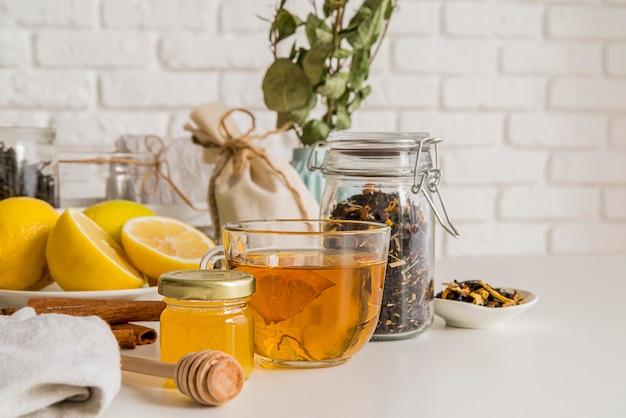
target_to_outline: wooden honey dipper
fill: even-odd
[[[155,376],[173,379],[179,391],[201,404],[208,405],[222,405],[237,396],[241,390],[244,382],[244,372],[238,361],[232,356],[223,352],[214,350],[206,350],[187,354],[176,363],[171,363],[124,355],[121,355],[121,364],[122,370]]]

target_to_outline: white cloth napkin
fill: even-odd
[[[97,316],[79,317],[56,314],[36,315],[32,308],[23,308],[10,316],[0,316],[0,418],[27,417],[92,417],[100,415],[110,404],[119,391],[121,383],[119,346],[108,325]]]

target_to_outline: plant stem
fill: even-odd
[[[284,9],[285,4],[287,0],[281,0],[278,6],[274,15],[274,18],[272,22],[272,28],[276,28],[270,31],[270,48],[272,52],[273,56],[275,60],[278,58],[277,53],[277,45],[278,31],[277,24],[279,12]]]
[[[393,13],[391,13],[388,19],[387,18],[384,24],[383,30],[375,47],[370,57],[369,61],[370,65],[371,65],[379,50],[381,46],[382,42],[382,41],[386,36],[387,32]],[[391,8],[395,10],[397,7],[397,0],[392,0],[392,4]]]
[[[329,75],[338,74],[342,68],[342,61],[338,58],[332,58],[340,47],[338,39],[339,33],[343,28],[343,22],[345,6],[341,6],[336,9],[335,16],[335,22],[333,35],[332,49],[330,55]],[[335,126],[332,122],[332,118],[336,111],[335,99],[327,99],[327,111],[324,117],[324,121],[332,130]],[[335,64],[333,69],[333,63]]]
[[[343,28],[343,18],[344,14],[345,6],[337,8],[336,15],[336,22],[335,27],[333,33],[333,37],[332,50],[330,56],[332,61],[332,57],[335,53],[340,47],[338,40],[339,33]],[[337,58],[336,61],[336,66],[334,70],[331,74],[336,74],[340,72],[342,68],[342,64],[341,59]]]

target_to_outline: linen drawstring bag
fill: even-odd
[[[208,204],[214,228],[216,241],[220,240],[221,226],[226,223],[245,220],[276,219],[319,219],[319,205],[289,162],[270,157],[263,148],[253,145],[253,140],[264,139],[270,135],[284,131],[287,127],[260,135],[253,134],[255,127],[254,116],[247,110],[238,108],[227,111],[221,103],[214,102],[198,106],[191,112],[190,117],[194,124],[186,123],[184,129],[192,133],[194,142],[204,147],[204,162],[214,165],[209,183],[208,196]],[[248,115],[252,122],[251,128],[242,134],[231,117],[233,112],[241,112]]]

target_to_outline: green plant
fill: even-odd
[[[274,61],[266,71],[262,85],[265,103],[268,108],[277,112],[277,126],[281,127],[290,121],[302,144],[309,145],[326,138],[331,131],[348,129],[351,125],[351,115],[371,92],[371,87],[366,84],[371,64],[385,36],[392,13],[396,7],[396,0],[364,0],[360,6],[352,11],[352,17],[348,18],[350,0],[324,0],[321,7],[311,0],[312,10],[304,20],[285,9],[286,0],[281,0],[271,23],[269,39]],[[293,40],[287,57],[278,56],[278,43]],[[312,114],[319,104],[325,113],[317,118]],[[306,45],[298,45],[300,40],[306,40]],[[304,36],[299,36],[299,29],[304,31]]]

